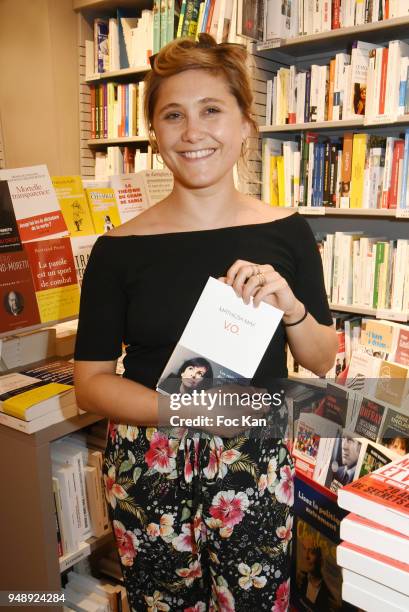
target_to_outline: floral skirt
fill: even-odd
[[[230,440],[196,434],[188,436],[186,430],[168,432],[150,428],[111,424],[105,456],[104,474],[108,501],[130,606],[136,612],[148,611],[191,612],[243,612],[255,610],[286,612],[289,604],[290,545],[292,536],[293,470],[287,447],[281,440],[255,439],[239,436]]]

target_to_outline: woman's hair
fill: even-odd
[[[210,363],[206,359],[201,357],[196,357],[198,358],[193,358],[186,361],[182,364],[178,371],[177,376],[180,377],[187,367],[202,367],[206,369],[203,379],[209,379],[213,377],[213,371]]]
[[[257,124],[253,116],[253,96],[249,74],[246,66],[247,50],[241,45],[226,43],[217,44],[209,34],[201,33],[198,41],[188,38],[176,39],[165,46],[151,61],[152,69],[145,77],[144,113],[150,136],[152,147],[157,148],[152,136],[152,124],[154,112],[160,86],[164,79],[188,70],[198,69],[205,70],[213,75],[223,76],[232,94],[236,99],[243,116],[257,134]]]

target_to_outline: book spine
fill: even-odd
[[[339,29],[341,26],[340,20],[340,16],[341,0],[332,0],[332,17],[331,21],[332,29]]]
[[[387,207],[391,209],[396,209],[398,201],[399,193],[398,186],[399,188],[399,172],[400,162],[403,158],[404,152],[404,141],[398,140],[394,144],[390,187],[388,200]]]
[[[161,0],[154,0],[153,3],[153,54],[157,54],[160,49],[160,43],[161,25],[160,21],[161,17]]]
[[[379,114],[384,114],[385,112],[386,90],[387,74],[389,49],[384,47],[382,54],[381,80],[380,88],[379,109]]]
[[[399,207],[404,209],[406,208],[406,204],[408,176],[409,154],[409,130],[406,130],[405,133],[404,156],[403,161],[403,165],[402,184],[401,189],[400,202]]]

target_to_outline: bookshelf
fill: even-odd
[[[96,74],[89,78],[85,78],[85,83],[91,84],[96,83],[107,80],[112,80],[129,79],[129,77],[137,76],[143,78],[149,70],[147,67],[137,67],[135,68],[129,68],[116,71],[112,71],[103,73]]]
[[[133,143],[139,143],[146,144],[149,142],[147,138],[136,136],[129,136],[131,137],[113,138],[107,138],[91,139],[87,140],[88,146],[94,148],[104,148],[110,145],[119,145]]]
[[[282,66],[294,65],[302,70],[314,64],[319,65],[328,64],[335,54],[348,51],[353,41],[359,40],[376,44],[386,44],[391,40],[399,39],[408,42],[409,16],[377,22],[286,39],[269,41],[257,45],[257,52],[273,61],[281,62]],[[409,218],[409,209],[338,208],[319,206],[298,206],[298,212],[306,216],[314,232],[322,234],[338,231],[362,231],[367,235],[383,237],[388,240],[408,237],[408,227],[405,223]],[[402,115],[394,119],[387,118],[370,122],[365,117],[353,119],[274,125],[261,124],[259,129],[261,138],[268,136],[280,140],[294,140],[297,135],[312,132],[322,136],[339,138],[344,132],[367,133],[379,136],[399,136],[409,125],[409,115]],[[408,313],[370,308],[363,308],[353,305],[331,304],[331,310],[347,312],[404,322],[408,322]]]
[[[294,59],[314,54],[319,54],[342,50],[344,48],[349,46],[354,40],[359,39],[368,42],[379,43],[394,39],[403,39],[407,37],[409,24],[409,17],[406,16],[355,26],[337,29],[325,32],[285,39],[278,39],[261,43],[257,45],[257,50],[263,52],[273,52],[290,56]]]
[[[57,537],[53,504],[50,446],[52,442],[101,420],[99,416],[88,413],[64,421],[29,435],[0,424],[0,461],[2,466],[8,466],[11,487],[7,495],[2,495],[2,557],[8,561],[2,564],[2,582],[10,591],[23,589],[37,591],[61,590],[60,564],[57,553]],[[93,538],[84,545],[89,553],[111,541],[110,537],[105,536],[97,540]],[[53,608],[62,611],[62,606]]]

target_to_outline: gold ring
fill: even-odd
[[[264,286],[266,284],[266,280],[264,274],[261,272],[260,272],[256,275],[258,276],[259,284],[260,286]]]

